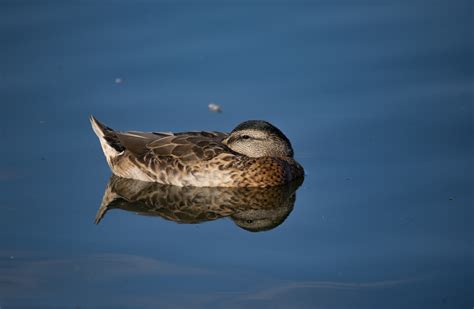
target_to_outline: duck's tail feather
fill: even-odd
[[[92,127],[100,142],[105,156],[110,166],[111,164],[111,160],[124,152],[125,148],[121,143],[114,130],[98,121],[94,116],[90,116],[90,120]]]

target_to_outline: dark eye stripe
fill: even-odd
[[[261,141],[266,139],[264,138],[252,137],[248,135],[243,135],[239,137],[239,139],[244,140],[249,140],[249,139]]]

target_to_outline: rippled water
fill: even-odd
[[[474,306],[473,215],[472,21],[469,1],[394,1],[383,4],[277,3],[204,2],[199,4],[162,2],[105,2],[99,5],[91,2],[5,1],[0,2],[0,131],[2,143],[0,150],[0,308],[106,307],[335,308],[470,308]],[[143,216],[140,209],[109,209],[99,224],[93,224],[111,174],[87,119],[91,113],[115,129],[171,131],[206,130],[230,131],[239,121],[262,118],[275,124],[292,140],[296,158],[308,172],[292,206],[276,216],[285,219],[270,230],[253,233],[241,228],[230,214],[211,210],[212,218],[197,225],[183,219],[201,215],[199,205],[189,213]],[[209,112],[207,105],[212,102],[221,105],[222,113]]]

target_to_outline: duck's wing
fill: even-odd
[[[147,155],[165,159],[170,157],[184,161],[203,160],[208,160],[223,152],[227,152],[234,153],[225,145],[221,141],[229,135],[227,133],[210,131],[174,133],[168,132],[140,132],[134,131],[124,132],[116,131],[100,122],[95,117],[91,116],[90,120],[93,128],[101,143],[104,153],[109,160],[127,151],[137,158],[143,158]]]
[[[148,152],[149,152],[147,145],[153,142],[153,141],[171,136],[173,136],[173,133],[161,132],[139,132],[135,131],[121,132],[115,131],[114,133],[119,144],[124,147],[124,148],[138,157],[142,156]]]
[[[182,161],[196,161],[209,160],[221,153],[228,152],[233,152],[225,145],[221,141],[229,135],[222,132],[212,132],[202,131],[200,132],[191,132],[177,133],[166,135],[162,135],[146,145],[146,147],[154,156],[161,157],[172,157],[180,159]],[[155,134],[165,134],[163,133],[152,133]]]
[[[100,141],[106,157],[113,158],[127,150],[131,151],[133,154],[138,155],[144,154],[147,150],[146,145],[156,139],[167,135],[171,135],[171,133],[156,133],[136,132],[132,131],[128,132],[124,132],[116,131],[97,120],[95,117],[91,116],[90,119],[92,127]]]

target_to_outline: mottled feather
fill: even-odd
[[[228,147],[222,144],[222,140],[228,136],[227,134],[218,132],[208,132],[202,131],[200,132],[188,132],[170,135],[157,138],[147,144],[146,143],[146,148],[159,158],[167,156],[178,158],[185,162],[199,161],[204,160],[209,160],[221,153],[225,152],[229,153],[233,152]]]

